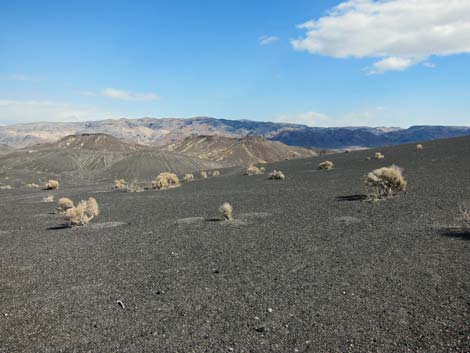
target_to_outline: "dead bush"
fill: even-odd
[[[194,175],[190,173],[186,174],[185,175],[183,178],[183,181],[188,182],[193,181],[194,179]]]
[[[273,170],[273,171],[269,173],[269,179],[281,180],[285,180],[285,176],[282,171],[278,170],[280,171]]]
[[[54,200],[54,195],[50,195],[43,197],[42,202],[47,202],[45,203],[53,202]]]
[[[64,197],[58,200],[57,210],[60,212],[64,212],[69,209],[74,207],[74,204],[72,200],[68,198]]]
[[[215,170],[215,172],[214,170],[212,174],[215,178],[215,176],[219,176],[220,174],[221,173],[217,170]]]
[[[470,229],[470,202],[468,201],[464,201],[459,207],[460,215],[459,220],[462,221],[463,224],[465,228]]]
[[[85,213],[88,218],[91,219],[98,216],[100,212],[98,203],[97,202],[95,198],[91,197],[86,201],[86,204]]]
[[[334,163],[331,161],[327,160],[323,162],[322,162],[318,165],[318,169],[323,170],[330,170],[334,168]]]
[[[374,156],[375,159],[383,159],[384,157],[384,155],[380,152],[376,152]]]
[[[407,184],[403,175],[403,170],[399,167],[395,165],[391,165],[390,167],[384,167],[376,169],[368,174],[365,181],[368,193],[370,199],[374,199],[375,200],[385,198],[392,196],[401,191],[405,190]]]
[[[208,175],[206,171],[201,171],[200,173],[200,177],[203,179],[208,178]]]
[[[43,189],[46,190],[51,190],[58,189],[59,187],[59,181],[55,180],[50,180],[44,185]]]
[[[220,206],[219,211],[222,213],[224,221],[225,220],[232,220],[232,213],[233,209],[231,205],[227,202],[224,203],[224,204]]]
[[[113,188],[116,189],[121,190],[125,190],[127,187],[127,181],[126,183],[125,179],[116,179],[115,181],[114,179],[114,184]]]
[[[126,186],[125,191],[128,192],[142,192],[144,191],[143,187],[140,186],[137,181],[134,180],[134,181]]]
[[[35,183],[29,183],[31,184],[26,184],[26,187],[30,189],[38,189],[39,187],[39,185]]]
[[[180,185],[179,183],[179,179],[176,174],[168,172],[164,172],[164,173],[159,174],[156,179],[152,182],[152,187],[159,190],[162,189],[176,187]]]
[[[424,148],[422,144],[417,144],[416,146],[416,150],[419,152],[423,150],[423,148]]]
[[[250,176],[255,175],[259,175],[264,173],[264,171],[260,169],[260,168],[253,164],[252,164],[246,169],[244,174]]]
[[[99,215],[99,207],[97,202],[95,198],[90,198],[86,201],[82,200],[76,207],[73,207],[66,210],[64,217],[69,226],[80,226],[88,224],[90,220]]]

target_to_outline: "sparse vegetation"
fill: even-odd
[[[214,170],[212,174],[215,178],[215,176],[219,176],[220,174],[221,173],[217,170],[215,170],[215,172]]]
[[[30,189],[38,189],[39,187],[39,185],[35,183],[29,183],[31,184],[26,184],[26,187]]]
[[[183,178],[183,181],[188,182],[193,181],[194,179],[194,175],[190,173],[186,174],[185,175]]]
[[[74,207],[74,204],[72,200],[68,198],[64,197],[58,200],[57,210],[60,212],[65,212],[69,209]]]
[[[323,162],[322,162],[318,165],[318,169],[323,170],[330,170],[334,168],[334,163],[331,161],[327,160]]]
[[[138,183],[135,179],[134,181],[126,186],[125,191],[128,192],[143,192],[144,190]]]
[[[466,201],[462,203],[459,208],[460,214],[459,220],[462,221],[463,224],[466,229],[470,229],[470,202],[468,201]]]
[[[273,171],[269,173],[269,179],[282,180],[286,179],[285,178],[285,176],[282,171],[278,170],[280,171],[273,170]]]
[[[160,190],[160,189],[171,188],[176,187],[180,185],[179,179],[176,174],[168,172],[164,172],[164,173],[159,174],[156,179],[152,182],[152,188]]]
[[[264,171],[262,170],[257,166],[253,164],[251,164],[245,171],[245,175],[251,176],[254,175],[259,175],[264,173]]]
[[[59,181],[55,180],[50,180],[44,185],[43,189],[46,190],[51,190],[58,189],[59,187]]]
[[[76,207],[70,208],[66,210],[64,217],[69,226],[80,226],[88,224],[90,220],[99,215],[99,207],[97,202],[95,198],[90,198],[86,201],[82,200]]]
[[[2,185],[1,187],[0,185],[0,189],[3,190],[8,190],[12,189],[11,185]]]
[[[416,147],[416,151],[420,152],[421,151],[422,151],[424,147],[423,146],[422,144],[417,144]]]
[[[49,195],[44,197],[43,196],[42,202],[44,202],[49,203],[54,201],[54,195]]]
[[[118,179],[114,180],[114,185],[113,187],[114,189],[123,190],[127,188],[127,181],[126,183],[125,179]]]
[[[384,157],[384,155],[380,152],[376,152],[374,156],[375,159],[383,159]]]
[[[369,198],[375,200],[385,198],[392,196],[401,191],[405,190],[407,184],[403,175],[403,171],[400,167],[393,165],[389,167],[383,167],[375,170],[369,173],[366,178],[365,182],[367,189]]]
[[[220,206],[219,211],[222,213],[224,221],[225,220],[232,220],[232,215],[233,209],[231,205],[227,202],[226,202]]]
[[[206,171],[201,171],[200,173],[200,177],[203,179],[208,178],[208,175]]]

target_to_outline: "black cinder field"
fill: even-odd
[[[464,352],[470,350],[470,233],[460,227],[458,204],[470,198],[470,137],[424,142],[424,150],[416,152],[415,144],[329,155],[335,169],[317,170],[322,157],[285,161],[265,165],[267,174],[244,177],[242,168],[223,169],[220,176],[190,182],[169,190],[129,193],[110,191],[111,183],[66,183],[59,190],[47,191],[18,188],[0,191],[0,352],[414,352]],[[394,164],[402,167],[408,184],[406,191],[386,200],[371,202],[365,200],[364,178],[371,170]],[[64,195],[76,201],[96,197],[102,213],[85,227],[63,228],[63,217],[55,213],[56,201]],[[233,221],[223,221],[219,208],[225,201],[233,205]],[[267,173],[275,169],[284,172],[286,180],[269,180]],[[42,198],[52,193],[56,198],[52,203],[41,202]],[[367,160],[379,150],[386,158]]]

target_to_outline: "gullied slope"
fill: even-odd
[[[288,159],[312,157],[318,155],[314,150],[304,148],[289,146],[279,142],[267,140],[261,137],[256,136],[252,136],[241,138],[233,138],[218,136],[190,136],[179,142],[164,147],[165,150],[187,155],[208,160],[224,162],[232,166],[241,165],[247,165],[253,163],[265,163]]]
[[[222,168],[223,164],[168,152],[125,143],[111,136],[100,134],[95,135],[88,135],[68,136],[55,143],[39,145],[29,148],[17,150],[0,156],[0,173],[13,173],[22,174],[29,171],[31,175],[72,175],[79,177],[94,179],[109,179],[117,177],[122,178],[149,179],[162,172],[169,171],[177,173],[186,173],[204,169]]]

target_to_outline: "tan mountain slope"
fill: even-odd
[[[220,168],[226,166],[221,163],[178,154],[135,144],[130,144],[105,134],[81,134],[83,135],[68,136],[54,143],[40,144],[27,148],[15,150],[7,154],[0,155],[0,173],[7,170],[14,174],[20,171],[30,173],[31,177],[35,175],[56,175],[80,177],[91,179],[131,178],[146,179],[154,177],[160,173],[168,171],[180,174],[206,169]]]
[[[319,154],[311,149],[289,146],[277,141],[271,141],[258,136],[251,136],[240,138],[235,138],[219,136],[190,136],[181,141],[163,147],[164,150],[195,157],[219,162],[223,162],[233,166],[238,165],[247,165],[253,163],[265,163],[288,159],[313,157]]]

